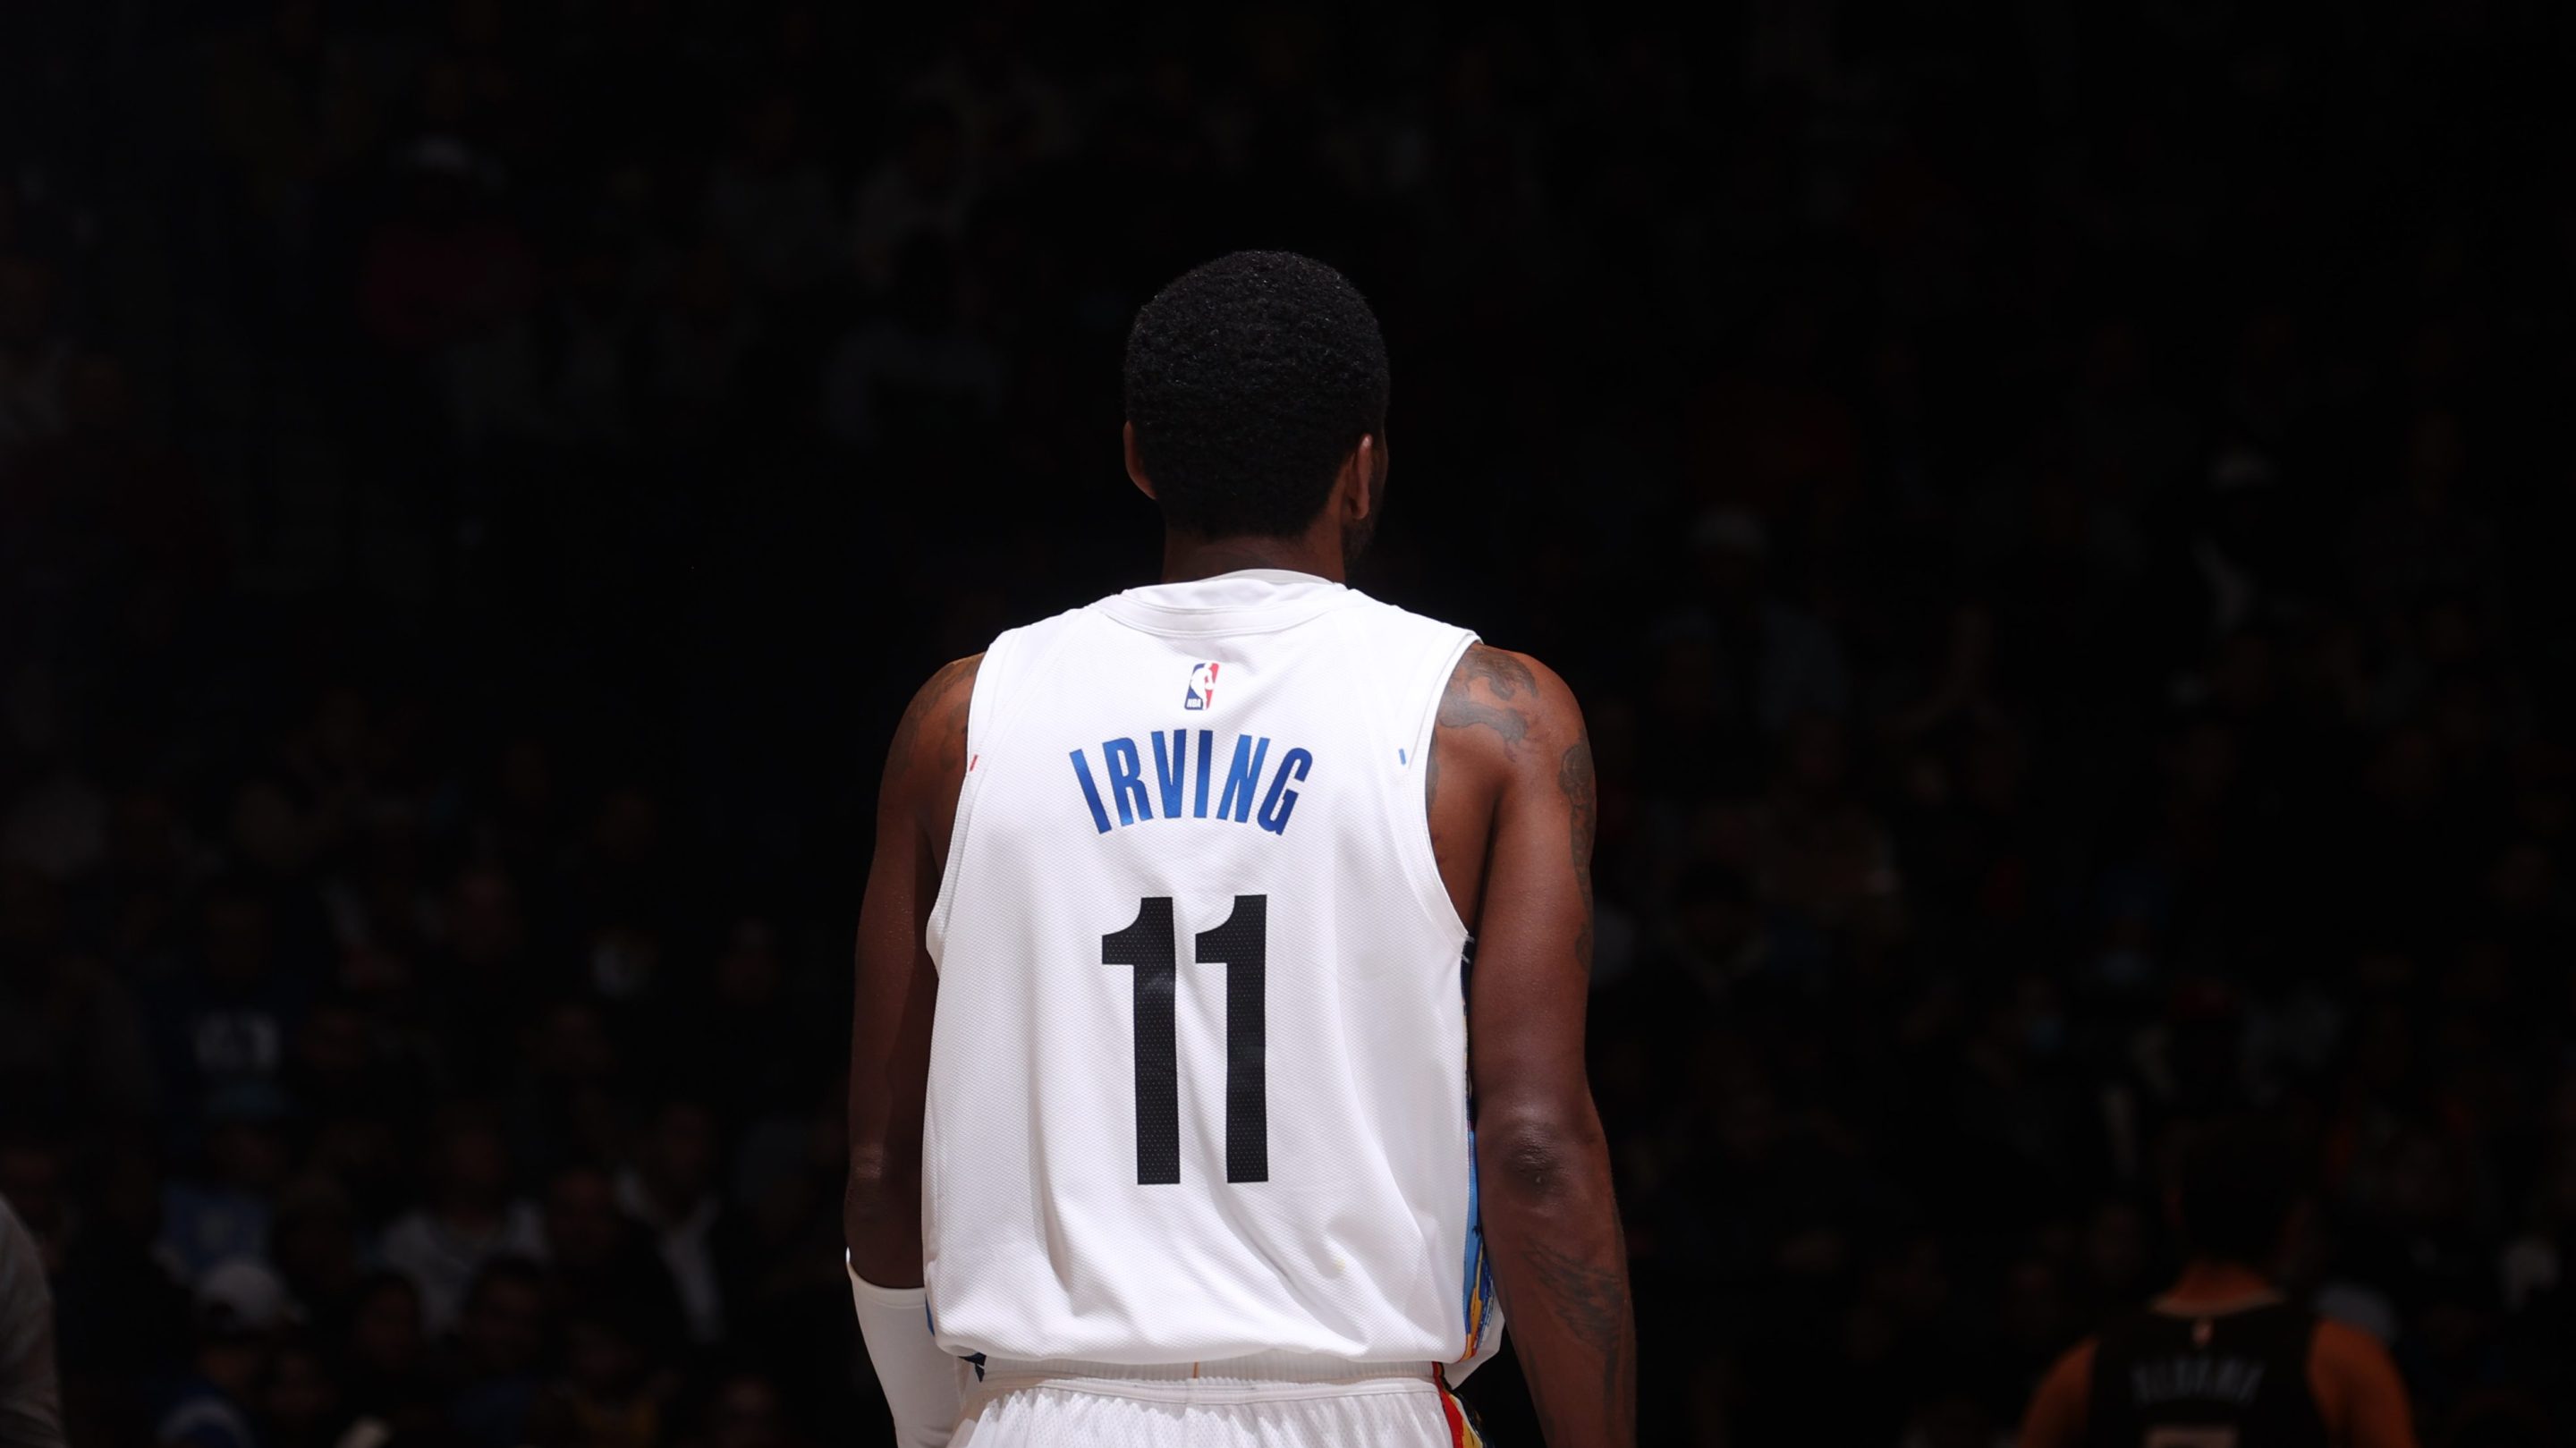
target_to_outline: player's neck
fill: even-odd
[[[2160,1304],[2181,1308],[2204,1308],[2251,1304],[2278,1296],[2278,1287],[2268,1276],[2245,1264],[2197,1258],[2188,1265],[2171,1288],[2159,1300]]]
[[[1246,536],[1208,538],[1167,529],[1162,574],[1163,583],[1185,582],[1248,569],[1272,569],[1309,574],[1336,582],[1344,581],[1345,567],[1338,537],[1325,530],[1311,530],[1306,536],[1285,538]]]

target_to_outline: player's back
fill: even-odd
[[[928,943],[940,972],[924,1133],[924,1267],[936,1334],[951,1352],[1024,1360],[1170,1365],[1280,1351],[1356,1362],[1457,1360],[1494,1336],[1475,1231],[1463,992],[1465,929],[1442,886],[1427,834],[1423,773],[1439,698],[1471,635],[1302,574],[1256,571],[1135,590],[1001,636],[978,668],[967,725],[968,766]]]
[[[2089,1442],[2104,1448],[2324,1448],[2329,1438],[2310,1386],[2309,1361],[2318,1323],[2315,1314],[2284,1302],[2223,1313],[2191,1316],[2159,1308],[2134,1313],[2105,1327],[2094,1350]]]

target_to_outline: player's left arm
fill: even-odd
[[[1479,1211],[1496,1284],[1548,1448],[1633,1448],[1635,1444],[1635,1333],[1626,1255],[1603,1128],[1589,1088],[1584,1045],[1593,933],[1591,865],[1597,802],[1590,745],[1574,695],[1553,672],[1526,657],[1474,643],[1463,655],[1440,706],[1425,779],[1435,856],[1474,840],[1483,868],[1468,1005]]]
[[[964,774],[966,718],[980,655],[947,665],[918,692],[898,726],[880,785],[873,857],[858,924],[849,1094],[849,1166],[844,1211],[849,1267],[861,1330],[894,1416],[899,1440],[910,1448],[934,1448],[946,1442],[958,1416],[957,1366],[933,1344],[925,1315],[920,1211],[923,1119],[937,978],[925,944],[925,924],[939,887],[948,836]]]

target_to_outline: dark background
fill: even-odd
[[[2177,1126],[2252,1105],[2292,1124],[2320,1185],[2296,1288],[2390,1341],[2434,1444],[2566,1443],[2576,1336],[2576,978],[2569,961],[2568,525],[2576,270],[2564,7],[2539,2],[2367,7],[2265,23],[2221,3],[1720,5],[1691,28],[1388,7],[1243,13],[609,0],[98,3],[0,11],[0,1187],[47,1245],[80,1444],[148,1444],[173,1406],[231,1399],[261,1448],[330,1444],[361,1413],[415,1445],[837,1445],[883,1433],[837,1263],[848,957],[880,751],[913,686],[1002,627],[1154,576],[1158,526],[1117,462],[1122,328],[1157,284],[1224,249],[1284,245],[1340,265],[1382,313],[1395,365],[1393,508],[1360,585],[1555,664],[1587,704],[1603,792],[1595,1068],[1636,1260],[1648,1442],[1979,1445],[1997,1442],[2050,1357],[2176,1265],[2159,1198]],[[1532,1444],[1508,1364],[1475,1383],[1497,1442]]]

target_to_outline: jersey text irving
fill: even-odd
[[[1283,836],[1300,793],[1293,785],[1308,778],[1314,756],[1304,748],[1288,748],[1271,765],[1272,740],[1266,736],[1236,735],[1220,780],[1214,730],[1175,729],[1146,733],[1150,762],[1134,737],[1112,738],[1098,746],[1103,770],[1097,775],[1084,749],[1074,748],[1068,755],[1088,813],[1099,834],[1119,826],[1160,819],[1213,818],[1239,823],[1257,822],[1262,829]]]

